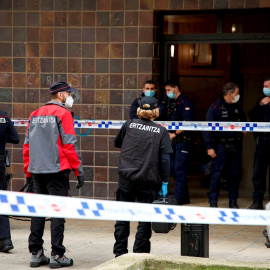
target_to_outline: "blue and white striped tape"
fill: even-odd
[[[159,125],[163,126],[169,130],[178,130],[201,131],[236,131],[259,132],[270,132],[270,123],[266,122],[218,122],[196,121],[182,121],[184,122],[176,121],[154,121]],[[111,120],[113,121],[107,120],[74,120],[74,128],[83,128],[106,129],[120,129],[125,121],[121,120]],[[12,119],[14,126],[27,126],[29,120],[19,119]]]
[[[153,204],[149,204],[122,202],[103,200],[65,197],[13,192],[0,190],[0,215],[48,217],[81,219],[100,220],[113,220],[136,221],[155,222],[178,223],[216,224],[237,225],[270,225],[270,211],[222,208],[196,207]]]

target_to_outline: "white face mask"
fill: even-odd
[[[68,96],[70,97],[67,97],[65,103],[64,104],[67,108],[71,108],[73,105],[74,100],[73,100],[72,96]],[[66,97],[64,93],[62,91],[62,94]]]
[[[238,96],[234,96],[234,100],[230,100],[233,102],[231,103],[237,103],[238,102],[240,98],[240,94],[236,95]]]

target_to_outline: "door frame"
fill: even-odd
[[[159,19],[162,34],[160,34],[161,40],[161,63],[163,67],[161,79],[163,82],[169,79],[170,73],[170,45],[177,44],[188,44],[209,43],[213,44],[232,43],[270,43],[270,33],[222,33],[223,23],[223,15],[226,13],[234,13],[261,12],[267,14],[269,11],[269,9],[255,9],[253,10],[238,10],[210,11],[190,12],[192,11],[184,12],[166,12],[162,13]],[[167,15],[187,15],[187,14],[191,15],[202,14],[217,14],[217,32],[212,34],[163,34],[164,16]]]

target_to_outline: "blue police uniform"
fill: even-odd
[[[270,154],[269,156],[270,148],[270,132],[256,132],[254,134],[256,141],[256,149],[254,154],[253,175],[252,180],[254,188],[253,197],[253,202],[261,205],[261,209],[263,209],[262,203],[266,189],[266,178],[267,170],[270,164]],[[264,97],[261,97],[257,102],[254,107],[249,113],[249,117],[252,122],[270,122],[270,108],[269,104],[264,105],[261,101]]]
[[[132,103],[130,109],[130,119],[138,119],[139,117],[137,115],[137,108],[139,107],[139,103],[142,97],[146,97],[145,96],[143,92],[141,95],[141,98],[136,98]],[[158,105],[159,107],[159,117],[154,120],[156,121],[160,121],[165,120],[166,116],[166,106],[165,102],[160,99],[158,99],[159,101]],[[153,97],[157,98],[156,95]]]
[[[243,132],[238,132],[207,131],[203,132],[204,142],[207,149],[214,149],[216,153],[216,157],[211,160],[211,180],[208,195],[210,204],[217,204],[219,193],[220,181],[226,167],[226,174],[228,177],[228,185],[229,199],[230,203],[237,201],[239,193],[238,188],[239,182],[241,178],[242,149]],[[206,121],[229,122],[247,121],[242,107],[239,103],[230,104],[225,101],[223,96],[211,105],[207,112]]]
[[[0,110],[0,186],[2,189],[5,185],[4,182],[6,181],[5,174],[6,170],[5,165],[6,167],[5,159],[6,161],[6,156],[5,149],[6,143],[18,144],[19,142],[19,136],[10,119],[5,112]],[[0,251],[4,251],[5,252],[13,248],[12,241],[11,243],[10,225],[8,217],[2,216],[0,216]]]
[[[186,132],[182,132],[175,137],[172,141],[173,152],[171,155],[171,171],[176,180],[175,185],[174,196],[178,202],[178,204],[186,204],[190,203],[189,194],[186,176],[187,170],[187,163],[189,158],[189,154],[187,145],[185,141],[187,134]],[[182,92],[177,99],[170,99],[168,106],[167,121],[193,121],[194,110],[192,102]],[[168,131],[171,133],[175,133],[175,131]]]

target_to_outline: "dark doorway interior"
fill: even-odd
[[[270,74],[270,40],[269,17],[266,10],[262,11],[250,10],[249,13],[240,11],[236,14],[202,14],[198,16],[190,14],[173,17],[164,22],[164,79],[175,79],[179,81],[183,92],[193,100],[195,107],[195,121],[204,121],[206,113],[210,105],[221,95],[223,84],[231,80],[240,86],[240,101],[243,105],[246,113],[252,108],[257,100],[262,94],[262,81],[264,77]],[[188,175],[189,185],[202,186],[207,186],[208,179],[204,170],[208,160],[202,140],[202,132],[196,132],[195,145],[192,144],[190,165]],[[244,138],[243,157],[243,177],[240,187],[251,189],[253,155],[255,144],[252,134],[250,133]]]

